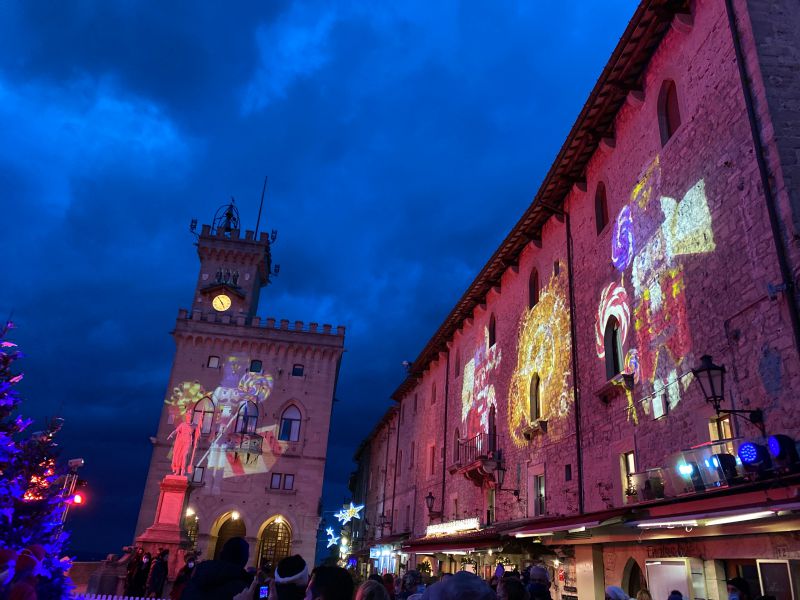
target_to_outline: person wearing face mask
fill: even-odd
[[[194,571],[197,557],[194,553],[189,552],[184,555],[185,565],[179,570],[170,593],[170,600],[180,600],[182,594],[186,586]]]
[[[142,556],[140,562],[133,575],[131,589],[131,595],[143,597],[145,593],[145,590],[151,566],[151,561],[152,557],[149,552],[145,552]]]
[[[751,600],[750,590],[749,585],[746,580],[740,577],[735,577],[725,582],[727,583],[728,599],[731,600]]]

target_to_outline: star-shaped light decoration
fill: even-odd
[[[364,505],[360,505],[356,506],[351,501],[349,508],[344,508],[338,512],[334,515],[343,525],[347,523],[351,520],[360,518],[359,512],[364,509]]]
[[[331,535],[328,540],[327,547],[328,548],[329,548],[337,544],[340,537],[338,536]]]
[[[335,535],[334,534],[333,529],[332,527],[328,527],[326,530],[326,535],[331,536]]]

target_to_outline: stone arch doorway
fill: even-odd
[[[629,558],[623,571],[622,583],[622,587],[631,598],[635,598],[637,593],[642,589],[647,588],[647,584],[646,579],[637,561],[633,558]]]
[[[268,566],[275,567],[280,560],[290,555],[292,542],[292,535],[291,528],[283,516],[276,516],[268,521],[264,526],[259,537],[258,556],[258,567],[264,567]]]
[[[217,536],[214,553],[213,555],[214,559],[218,559],[223,547],[228,540],[234,537],[240,537],[244,538],[246,535],[246,528],[244,522],[237,514],[229,513],[220,518],[221,522]]]

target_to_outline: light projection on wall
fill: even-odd
[[[490,408],[496,406],[495,389],[491,379],[491,374],[499,365],[502,359],[501,352],[498,345],[489,346],[489,333],[488,328],[483,328],[483,335],[473,356],[464,366],[462,380],[462,409],[461,414],[466,438],[470,438],[482,433],[489,433],[489,416]]]
[[[571,347],[569,312],[566,299],[564,275],[552,276],[545,288],[541,290],[537,304],[523,313],[519,326],[517,363],[510,385],[508,407],[508,419],[510,436],[515,446],[522,447],[528,443],[523,434],[525,428],[531,425],[531,381],[538,376],[539,386],[538,390],[544,409],[543,419],[565,416],[569,412],[573,399],[569,383]]]
[[[687,258],[712,252],[716,249],[704,179],[697,181],[679,199],[662,193],[660,162],[657,157],[645,170],[631,193],[629,204],[622,208],[617,218],[612,238],[611,259],[622,280],[606,284],[601,291],[596,324],[596,350],[599,358],[604,358],[603,334],[610,315],[616,317],[620,324],[620,338],[624,353],[624,373],[633,374],[634,380],[646,383],[646,397],[642,404],[645,413],[657,418],[676,406],[691,379],[687,377],[680,378],[681,367],[692,351],[686,303],[684,265]],[[629,413],[629,417],[636,421],[638,415]],[[634,335],[628,336],[631,327]]]
[[[212,493],[217,493],[222,479],[236,476],[267,472],[286,448],[287,444],[277,440],[277,424],[264,425],[262,416],[268,412],[267,402],[274,386],[273,377],[269,374],[249,372],[249,356],[231,355],[223,359],[220,383],[212,391],[206,390],[197,382],[182,382],[175,386],[165,402],[170,407],[169,412],[172,422],[179,422],[187,411],[193,414],[195,424],[203,429],[194,464],[204,468],[204,479],[209,482]]]

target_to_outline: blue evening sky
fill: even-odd
[[[0,288],[0,317],[12,313],[18,328],[12,336],[25,350],[24,413],[39,419],[59,413],[67,420],[60,438],[65,456],[86,458],[85,476],[91,483],[89,504],[71,515],[73,555],[117,553],[132,537],[148,463],[174,351],[170,333],[178,308],[189,306],[199,264],[188,227],[191,217],[209,223],[216,209],[235,195],[245,226],[253,229],[264,175],[271,181],[262,228],[280,231],[273,255],[282,271],[262,296],[260,315],[347,325],[346,347],[332,425],[324,494],[326,510],[338,507],[345,498],[354,449],[390,404],[389,395],[404,379],[403,360],[413,360],[531,200],[637,4],[632,0],[553,2],[415,2],[203,2],[5,2],[0,5],[0,184],[4,241],[4,271]]]

